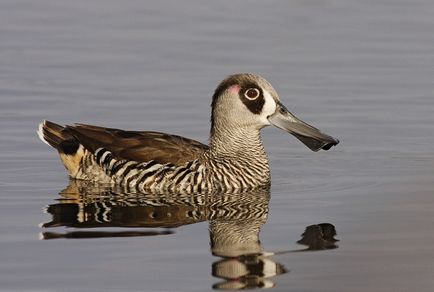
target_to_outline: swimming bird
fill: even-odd
[[[220,83],[213,94],[211,108],[211,126],[209,146],[181,136],[149,131],[131,131],[81,124],[62,126],[49,121],[44,121],[40,124],[37,132],[41,140],[56,149],[70,177],[74,179],[86,180],[98,183],[118,185],[142,192],[206,192],[204,193],[243,191],[270,185],[270,173],[268,159],[261,140],[260,131],[263,127],[273,125],[292,134],[313,151],[326,150],[339,143],[339,140],[321,132],[316,128],[300,120],[282,104],[277,93],[271,84],[259,75],[243,73],[229,76]]]

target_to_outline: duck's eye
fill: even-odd
[[[250,100],[254,100],[259,97],[260,93],[260,91],[256,88],[250,88],[246,90],[244,94],[245,97]]]

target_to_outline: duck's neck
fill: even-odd
[[[221,127],[216,129],[211,133],[210,140],[210,152],[214,158],[223,158],[227,159],[236,158],[234,159],[249,158],[255,159],[262,158],[267,159],[261,139],[259,129],[249,128],[235,128],[229,127],[225,128]]]
[[[217,169],[216,175],[219,176],[219,172],[223,175],[227,174],[234,178],[244,180],[247,178],[251,181],[248,184],[255,187],[269,182],[269,171],[268,158],[263,147],[260,135],[259,129],[235,127],[219,127],[211,133],[210,142],[210,148],[207,152],[207,156],[213,165],[212,169]]]

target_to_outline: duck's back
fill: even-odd
[[[169,166],[174,168],[182,166],[198,159],[209,147],[197,141],[179,136],[157,132],[145,131],[130,131],[80,124],[64,127],[45,120],[40,126],[38,133],[42,140],[58,150],[63,163],[67,169],[69,174],[72,178],[92,180],[102,182],[110,182],[115,174],[122,169],[121,164],[134,163],[143,169],[157,165]],[[113,166],[117,161],[118,166],[115,170]],[[111,160],[109,164],[108,155]],[[105,169],[103,163],[107,164]],[[100,160],[104,154],[104,159]]]
[[[145,162],[153,160],[163,164],[170,163],[179,166],[196,159],[209,147],[197,141],[179,136],[159,132],[145,131],[128,131],[82,124],[75,124],[77,125],[65,127],[65,130],[70,132],[85,148],[93,153],[99,148],[103,148],[109,151],[117,158],[131,160],[139,162]]]

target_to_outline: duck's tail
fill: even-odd
[[[40,123],[37,132],[38,135],[41,140],[48,145],[53,147],[61,153],[68,154],[68,155],[75,154],[78,149],[80,144],[78,140],[67,130],[62,126],[52,122],[45,120]]]
[[[79,141],[64,127],[55,123],[45,120],[40,123],[37,132],[38,135],[41,140],[48,145],[56,149],[59,153],[62,161],[68,172],[71,177],[75,177],[80,166],[81,160],[84,154],[84,150]]]
[[[48,145],[53,147],[59,150],[59,146],[62,141],[65,140],[65,136],[61,134],[61,133],[64,128],[64,127],[46,120],[44,120],[39,124],[37,132],[38,135],[41,140]]]

